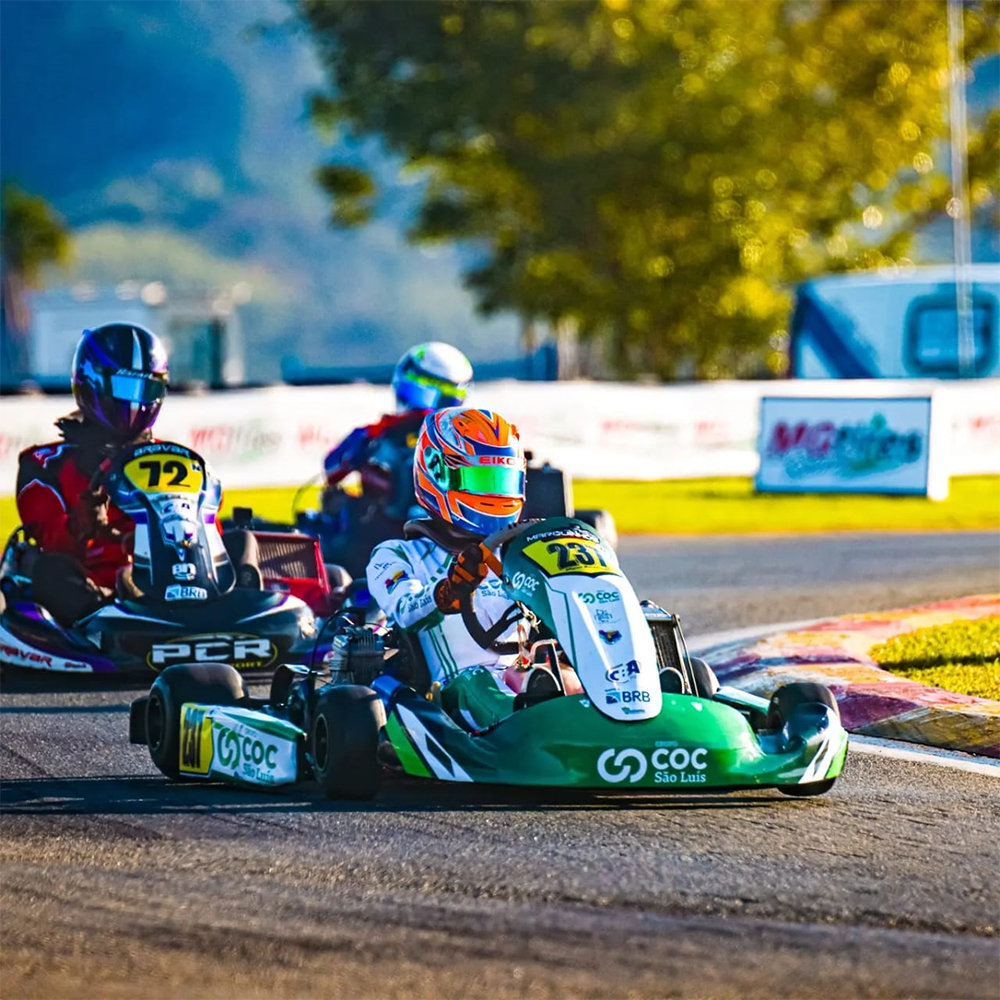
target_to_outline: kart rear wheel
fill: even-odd
[[[377,756],[379,734],[386,721],[383,705],[375,690],[359,685],[330,685],[319,691],[309,732],[309,746],[316,778],[327,796],[334,799],[372,799],[378,792],[382,783],[382,768]]]
[[[720,686],[719,681],[713,670],[704,659],[696,657],[689,658],[695,688],[694,693],[698,697],[706,699],[713,699]]]
[[[831,691],[824,685],[811,682],[794,682],[778,688],[772,695],[767,715],[766,729],[780,730],[798,706],[820,703],[830,708],[839,720],[839,707]],[[794,797],[805,797],[823,794],[833,787],[835,778],[810,783],[778,786],[779,792]]]
[[[158,675],[151,688],[146,707],[146,741],[152,761],[163,774],[174,779],[180,778],[180,715],[182,706],[188,702],[231,707],[246,703],[248,696],[243,677],[229,664],[181,664],[168,667]]]

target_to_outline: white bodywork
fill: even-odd
[[[636,594],[623,575],[612,573],[597,575],[561,575],[545,579],[557,639],[575,667],[585,690],[595,707],[608,717],[622,721],[638,721],[659,716],[662,704],[658,666],[654,641]]]

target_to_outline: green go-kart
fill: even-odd
[[[584,522],[561,517],[523,524],[492,536],[483,543],[513,603],[504,619],[489,631],[479,624],[472,597],[461,606],[466,627],[482,646],[520,654],[522,664],[549,664],[558,683],[543,696],[517,695],[506,718],[478,733],[444,710],[447,699],[430,680],[418,643],[402,632],[338,619],[320,666],[281,665],[275,673],[269,699],[251,699],[238,672],[224,665],[177,665],[164,670],[130,712],[130,740],[148,745],[153,762],[167,776],[268,787],[315,779],[332,798],[370,798],[377,794],[387,772],[440,781],[585,789],[672,792],[772,787],[790,795],[807,796],[828,792],[844,765],[848,741],[834,697],[823,684],[789,683],[766,700],[720,684],[706,662],[688,655],[678,618],[639,598],[621,572],[613,550]],[[496,637],[521,618],[520,643],[502,649]],[[566,694],[567,667],[574,669],[582,691]],[[428,533],[432,522],[409,523],[410,533]]]

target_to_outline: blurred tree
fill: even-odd
[[[330,92],[313,97],[312,118],[325,129],[343,126],[354,139],[371,134],[427,179],[423,203],[411,235],[415,241],[469,239],[486,248],[483,262],[465,276],[483,312],[508,309],[599,340],[617,371],[715,377],[782,370],[790,284],[816,273],[902,264],[915,228],[947,209],[949,190],[940,140],[947,135],[948,50],[945,0],[884,3],[877,0],[757,0],[753,3],[701,0],[466,2],[462,0],[362,3],[351,0],[299,0],[298,7],[329,72]],[[333,197],[337,224],[363,225],[375,211],[377,191],[365,169],[339,162],[320,169],[317,177]],[[996,123],[970,136],[970,186],[975,204],[995,210],[998,196],[998,137]],[[997,48],[997,2],[965,6],[966,60]]]
[[[27,340],[31,319],[27,296],[27,289],[41,287],[42,269],[45,264],[65,262],[69,258],[71,241],[63,222],[44,199],[26,192],[12,182],[6,181],[0,187],[0,328],[4,383],[15,383],[27,372]]]

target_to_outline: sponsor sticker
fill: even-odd
[[[522,590],[529,594],[533,594],[536,590],[538,585],[538,579],[522,571],[518,571],[513,574],[509,580],[510,587],[515,590]]]
[[[48,466],[49,462],[53,461],[58,458],[63,451],[70,446],[64,443],[55,445],[42,447],[32,452],[33,459],[44,467]]]
[[[403,569],[399,569],[389,577],[384,580],[384,585],[389,593],[403,580],[407,579],[407,574]]]
[[[683,747],[668,748],[660,747],[647,754],[639,749],[629,748],[618,750],[613,748],[603,751],[597,759],[597,771],[600,778],[612,784],[628,783],[633,784],[643,779],[651,768],[654,773],[654,782],[658,784],[689,783],[704,783],[707,779],[706,775],[708,750],[702,747],[691,749]]]
[[[600,624],[606,624],[614,621],[615,616],[602,608],[595,608],[593,611],[593,617],[595,621]]]
[[[70,660],[36,651],[27,646],[13,645],[9,642],[0,642],[0,660],[19,666],[68,672],[92,672],[91,664]]]
[[[593,591],[579,592],[578,595],[583,603],[588,605],[613,603],[622,601],[620,592],[614,591],[602,591]]]
[[[600,543],[600,537],[593,531],[581,525],[564,527],[532,532],[531,536],[532,540],[568,539],[577,538]]]
[[[614,684],[622,683],[640,674],[640,666],[637,661],[633,659],[621,664],[616,665],[607,669],[606,674],[608,681]]]
[[[599,629],[599,634],[604,642],[610,645],[617,643],[622,637],[620,630],[607,630]]]
[[[268,638],[246,635],[210,634],[178,638],[169,642],[156,643],[151,646],[146,658],[148,665],[155,670],[160,670],[172,664],[188,662],[201,663],[229,663],[237,669],[259,669],[270,665],[277,657],[277,648]]]
[[[292,741],[254,730],[244,726],[228,726],[215,721],[215,744],[216,770],[255,784],[272,784],[295,779],[294,753],[295,749]]]
[[[207,600],[208,596],[207,589],[199,587],[176,584],[165,587],[165,601],[192,600]]]
[[[648,704],[651,699],[649,691],[633,690],[629,690],[605,689],[606,704],[610,705],[615,704],[628,704],[641,703]]]
[[[194,579],[196,575],[196,566],[192,563],[176,563],[171,568],[172,574],[174,578],[182,581]]]

